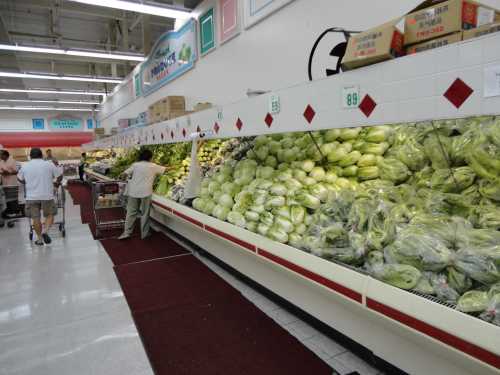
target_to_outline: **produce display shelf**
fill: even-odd
[[[500,113],[500,95],[488,91],[486,86],[490,87],[489,73],[500,74],[500,32],[408,56],[333,76],[328,78],[272,92],[221,107],[217,107],[172,120],[137,129],[129,129],[120,134],[83,145],[87,150],[117,147],[133,147],[138,145],[161,144],[188,141],[191,133],[204,131],[206,138],[226,138],[299,131],[309,131],[342,127],[368,126],[445,119],[450,119]],[[341,94],[349,87],[359,89],[360,106],[346,108]],[[272,108],[280,107],[276,112]]]
[[[288,246],[273,241],[228,223],[206,215],[162,197],[154,196],[152,215],[154,219],[178,233],[253,280],[297,306],[328,325],[369,349],[377,356],[409,373],[470,374],[500,374],[500,327],[491,324],[415,294],[390,286],[367,275]]]

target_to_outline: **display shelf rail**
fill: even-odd
[[[451,119],[473,116],[498,114],[500,110],[500,95],[490,97],[486,90],[488,71],[497,71],[500,75],[500,32],[470,40],[340,74],[324,79],[272,92],[221,107],[217,107],[172,120],[137,129],[130,129],[119,134],[84,145],[86,150],[181,142],[190,140],[189,135],[195,132],[205,133],[205,138],[226,138],[299,131],[310,131],[334,128],[415,122],[428,120]],[[359,87],[360,99],[359,106],[344,108],[342,93],[346,87]],[[273,112],[271,103],[279,101],[280,112]]]
[[[83,170],[87,175],[99,181],[108,182],[114,181],[115,179],[109,177],[94,171],[88,168],[87,168]]]
[[[377,356],[409,373],[470,374],[500,374],[500,327],[491,324],[420,296],[391,286],[362,273],[328,261],[286,245],[280,244],[162,197],[154,196],[152,216],[161,223],[180,234],[185,236],[202,248],[265,287],[276,293],[320,320],[371,350]]]

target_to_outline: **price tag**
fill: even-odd
[[[279,113],[281,109],[280,98],[278,95],[270,95],[269,98],[269,113],[272,114],[277,114]]]
[[[223,111],[221,107],[218,107],[217,110],[217,117],[218,121],[222,121],[223,119]]]
[[[500,96],[500,65],[496,65],[485,68],[484,73],[484,97],[491,97]]]
[[[341,102],[342,100],[342,107],[345,109],[349,109],[358,108],[358,107],[360,103],[360,90],[358,85],[354,85],[352,86],[344,86],[342,89]]]

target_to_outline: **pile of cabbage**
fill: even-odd
[[[361,128],[335,129],[319,132],[283,134],[257,137],[245,158],[239,160],[229,159],[202,182],[201,196],[192,202],[195,209],[272,239],[306,251],[328,260],[364,269],[374,277],[397,287],[430,295],[456,305],[459,310],[479,315],[485,320],[499,324],[500,314],[500,118],[481,117],[477,118]]]

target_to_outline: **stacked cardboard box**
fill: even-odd
[[[343,68],[347,70],[356,68],[399,57],[408,54],[412,54],[447,45],[468,39],[500,31],[500,11],[472,0],[427,0],[403,17],[351,37],[348,42],[346,53],[342,61]]]
[[[213,104],[208,102],[203,102],[205,103],[198,103],[194,106],[193,111],[196,112],[197,112],[212,108],[213,106]]]
[[[148,123],[153,124],[158,122],[170,120],[170,119],[185,115],[185,96],[168,96],[151,105],[148,109],[147,115]]]

